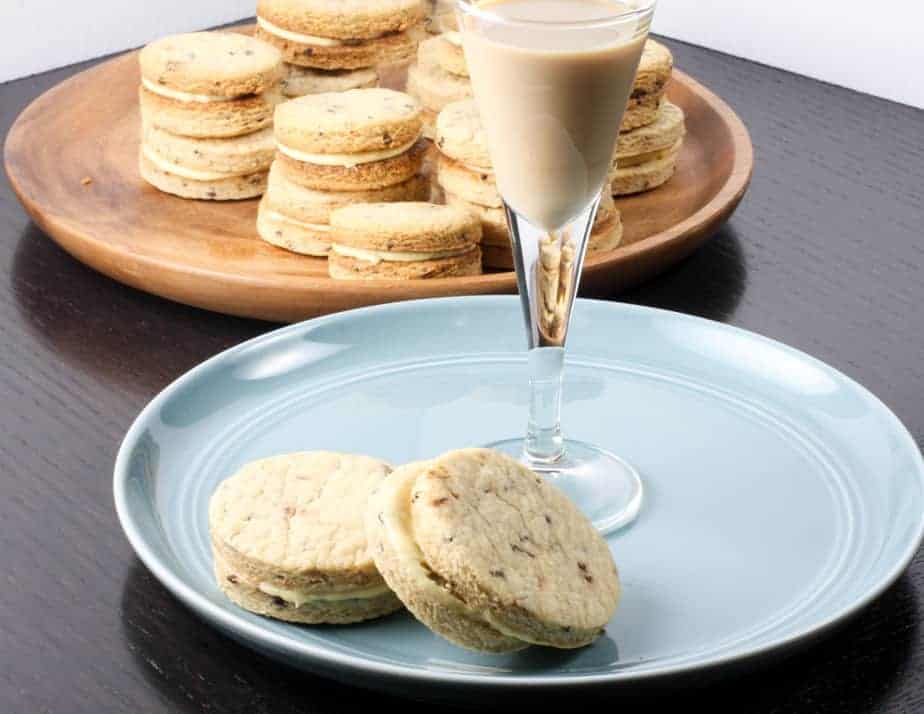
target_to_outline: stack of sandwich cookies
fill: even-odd
[[[656,120],[673,70],[673,58],[669,49],[656,41],[648,39],[645,45],[631,95],[620,128],[621,133],[650,124]]]
[[[665,183],[673,176],[685,133],[685,119],[683,111],[672,103],[664,101],[655,122],[620,135],[614,160],[611,182],[613,194],[619,196],[633,194],[653,189]]]
[[[148,45],[140,54],[142,82],[140,92],[143,137],[139,162],[142,177],[160,190],[187,198],[219,200],[250,198],[264,192],[274,144],[271,127],[274,109],[280,100],[281,57],[275,49],[250,37],[229,33],[193,33],[165,38]]]
[[[325,73],[335,73],[331,80],[340,86],[336,88],[324,87],[318,91],[341,91],[371,86],[370,75],[377,66],[407,63],[412,60],[422,28],[425,12],[422,0],[356,0],[334,3],[329,0],[259,0],[257,7],[257,23],[256,36],[278,48],[291,68],[286,81],[287,96],[303,96],[325,81]]]
[[[472,97],[473,91],[462,54],[461,37],[458,32],[451,32],[422,41],[418,49],[417,62],[408,69],[407,92],[417,98],[424,108],[424,133],[428,138],[435,139],[435,127],[437,115],[449,104]]]
[[[347,280],[402,280],[453,277],[475,275],[481,273],[481,225],[475,216],[461,209],[424,202],[355,204],[334,210],[330,217],[332,244],[328,262],[331,278]]]
[[[438,116],[436,131],[436,145],[440,153],[436,178],[447,204],[464,209],[477,216],[482,223],[483,237],[482,243],[483,263],[486,268],[513,269],[513,259],[503,203],[498,191],[477,108],[472,99],[448,105]],[[610,195],[604,194],[588,244],[588,252],[593,253],[612,249],[619,245],[622,235],[621,217]]]
[[[248,464],[217,488],[209,505],[209,524],[216,579],[221,589],[233,602],[250,611],[285,621],[305,623],[351,623],[386,615],[401,608],[401,603],[384,582],[369,553],[364,528],[364,514],[370,494],[392,470],[386,463],[368,457],[324,452],[307,452],[268,458]]]
[[[370,549],[379,571],[408,609],[431,630],[462,647],[485,652],[511,652],[533,644],[562,648],[577,648],[594,642],[614,614],[620,595],[618,576],[608,546],[578,509],[553,485],[509,457],[486,449],[469,449],[446,454],[432,461],[410,464],[393,471],[369,498],[366,524]]]
[[[267,241],[283,248],[311,255],[326,255],[330,247],[329,215],[334,208],[352,203],[426,200],[429,195],[429,185],[420,175],[425,146],[421,139],[420,107],[414,99],[402,93],[379,88],[305,96],[280,105],[275,120],[277,152],[271,173],[269,187],[258,212],[258,234]]]

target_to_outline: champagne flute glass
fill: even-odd
[[[545,474],[572,498],[604,534],[633,521],[641,506],[643,487],[637,471],[617,456],[597,446],[563,437],[560,420],[565,344],[585,253],[602,191],[607,189],[619,126],[631,92],[656,0],[457,0],[457,10],[464,51],[500,195],[504,202],[528,340],[528,361],[531,394],[526,436],[489,445],[519,458],[535,471]]]

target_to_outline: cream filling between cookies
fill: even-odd
[[[268,33],[287,40],[304,44],[308,44],[333,47],[342,45],[345,43],[341,40],[298,33],[281,28],[257,15],[257,24]]]
[[[462,37],[461,32],[455,31],[444,32],[442,36],[445,40],[457,47],[462,47]]]
[[[277,147],[280,152],[295,160],[318,165],[335,166],[350,168],[362,164],[375,162],[398,156],[406,152],[417,142],[419,137],[415,137],[412,141],[396,148],[354,153],[334,153],[318,154],[299,151],[286,146],[280,143]]]
[[[389,593],[389,589],[385,584],[357,590],[334,593],[307,593],[297,590],[284,588],[265,582],[260,582],[257,587],[263,593],[274,597],[278,597],[298,607],[310,602],[327,601],[338,601],[370,599]]]
[[[374,250],[360,249],[349,246],[334,244],[331,249],[337,254],[372,263],[391,262],[415,262],[448,258],[462,255],[470,251],[472,247],[467,247],[463,249],[449,251],[427,252],[380,251]]]
[[[216,95],[197,94],[189,93],[171,89],[157,84],[151,81],[146,78],[142,78],[142,85],[151,92],[167,98],[183,102],[207,103],[232,101],[232,97]]]
[[[266,217],[269,219],[292,224],[319,232],[329,232],[331,229],[330,225],[326,224],[319,224],[300,221],[275,211],[270,210],[266,212]]]
[[[195,181],[213,181],[260,173],[251,169],[237,172],[221,172],[191,169],[176,164],[162,157],[145,144],[142,148],[144,156],[153,164],[162,171]]]

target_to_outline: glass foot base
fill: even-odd
[[[510,439],[487,445],[487,447],[508,454],[549,479],[576,503],[601,534],[611,533],[626,526],[635,520],[640,510],[643,498],[643,487],[641,479],[634,468],[618,457],[593,445],[578,441],[565,440],[565,454],[555,462],[545,463],[536,462],[526,458],[523,448],[524,439]]]

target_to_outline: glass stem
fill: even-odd
[[[530,403],[524,456],[535,465],[552,464],[564,456],[564,442],[560,422],[565,345],[582,266],[599,201],[599,195],[584,211],[559,231],[549,232],[535,227],[508,206],[506,210],[529,348]]]

